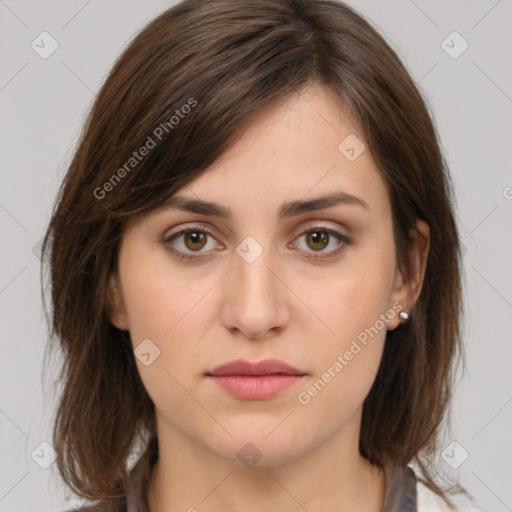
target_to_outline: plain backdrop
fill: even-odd
[[[464,329],[467,368],[457,387],[454,403],[454,430],[438,459],[442,471],[457,478],[487,511],[503,512],[512,510],[512,379],[510,365],[512,358],[512,165],[512,0],[399,0],[377,1],[352,0],[347,2],[364,15],[381,31],[406,64],[432,110],[455,183],[457,217],[463,237],[466,310]],[[0,361],[0,511],[60,511],[77,503],[65,500],[64,488],[51,461],[50,430],[56,398],[42,392],[42,357],[47,338],[41,306],[39,250],[57,188],[68,165],[86,113],[111,66],[133,35],[173,2],[158,0],[33,0],[0,0],[0,109],[0,220],[1,232],[0,273],[1,350]],[[40,53],[51,50],[53,45],[59,47],[45,59]]]

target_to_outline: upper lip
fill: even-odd
[[[230,376],[235,375],[248,376],[273,375],[277,374],[288,375],[304,375],[306,374],[282,361],[275,359],[267,359],[257,362],[253,362],[241,359],[240,359],[220,365],[206,375],[213,376]]]

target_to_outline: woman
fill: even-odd
[[[405,511],[446,510],[457,501],[434,478],[431,463],[451,395],[453,366],[460,351],[460,257],[449,176],[425,102],[395,53],[369,23],[345,4],[331,0],[288,1],[185,0],[163,13],[138,34],[115,65],[97,97],[61,189],[45,240],[52,294],[52,327],[63,351],[62,394],[53,431],[58,467],[66,485],[92,505],[84,510],[120,511],[219,510],[278,510]]]

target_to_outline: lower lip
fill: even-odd
[[[289,375],[273,374],[275,375],[251,376],[209,376],[217,385],[236,398],[247,400],[263,400],[271,398],[275,396],[299,382],[304,377],[297,375]]]

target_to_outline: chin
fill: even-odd
[[[251,429],[244,429],[239,432],[231,431],[233,438],[225,438],[223,443],[216,443],[210,449],[231,463],[249,468],[275,467],[292,462],[308,449],[303,436],[296,436],[281,426],[275,429],[278,422],[273,425],[275,430],[269,435],[272,429],[265,430],[265,434],[257,433],[258,429],[254,429],[254,435],[251,435]]]

